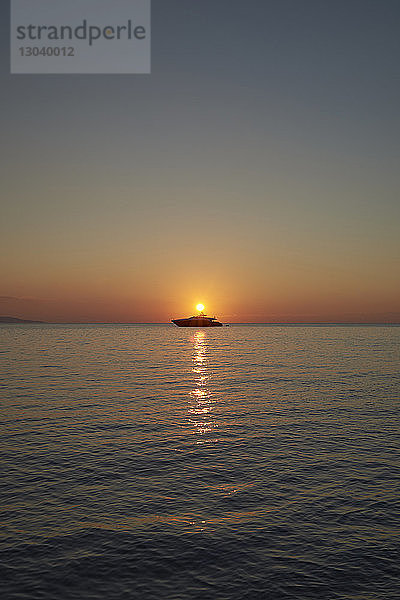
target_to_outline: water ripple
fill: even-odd
[[[18,326],[0,326],[1,349],[3,494],[0,547],[2,597],[12,600],[142,599],[195,600],[289,599],[396,600],[400,589],[399,554],[399,354],[400,328],[229,327],[220,331],[181,331],[171,327]]]

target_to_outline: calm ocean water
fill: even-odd
[[[180,329],[170,326],[2,325],[0,358],[3,485],[1,531],[2,599],[89,600],[152,599],[185,600],[294,599],[389,600],[400,598],[399,544],[400,496],[399,453],[400,327],[299,327],[235,326],[212,330]]]

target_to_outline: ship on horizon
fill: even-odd
[[[185,318],[171,319],[171,322],[180,327],[221,327],[224,325],[215,319],[217,317],[210,317],[204,314],[204,306],[200,303],[196,308],[200,311],[198,315]]]

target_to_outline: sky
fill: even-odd
[[[203,302],[206,312],[228,322],[400,322],[400,167],[400,35],[400,2],[392,0],[152,0],[152,71],[150,75],[11,75],[9,64],[9,12],[5,1],[0,6],[1,38],[0,91],[1,123],[0,315],[56,322],[161,322],[195,313],[195,304]]]

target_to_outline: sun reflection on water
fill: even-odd
[[[193,432],[203,437],[196,442],[201,443],[212,440],[204,438],[205,435],[211,433],[217,426],[213,414],[214,401],[212,395],[210,387],[210,376],[207,337],[205,331],[195,331],[193,338],[193,355],[192,359],[193,363],[192,371],[194,375],[194,389],[190,392],[191,400],[189,408],[189,420],[193,428]]]

